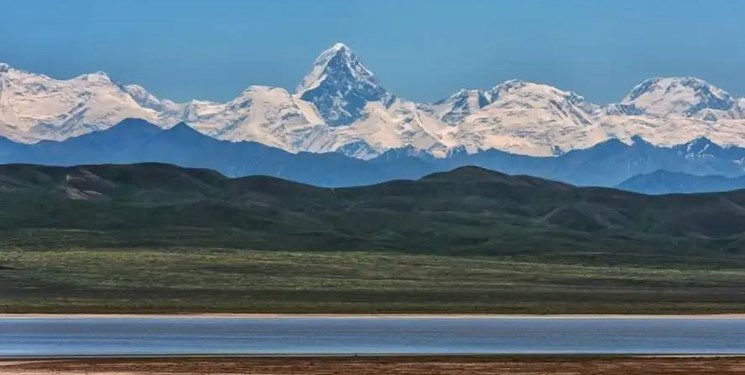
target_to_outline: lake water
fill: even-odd
[[[155,355],[223,354],[227,355],[250,354],[567,354],[745,354],[745,318],[627,318],[475,317],[453,318],[393,317],[278,317],[274,318],[156,317],[77,317],[73,318],[23,317],[1,317],[0,322],[0,356]]]

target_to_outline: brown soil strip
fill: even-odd
[[[17,375],[88,375],[101,374],[110,375],[179,374],[192,375],[203,374],[308,375],[478,375],[484,374],[537,375],[559,374],[564,375],[646,375],[669,374],[692,375],[705,374],[712,375],[745,374],[745,358],[740,357],[530,357],[273,357],[269,358],[170,358],[46,360],[0,363],[0,374]]]

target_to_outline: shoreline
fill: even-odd
[[[564,374],[591,374],[616,375],[639,374],[660,375],[674,373],[694,375],[714,373],[724,375],[742,374],[745,369],[745,357],[666,357],[612,356],[514,356],[447,356],[425,357],[421,356],[383,357],[272,357],[237,358],[233,357],[189,358],[147,358],[133,359],[127,358],[52,360],[15,360],[0,364],[0,373],[18,375],[129,375],[174,374],[195,375],[218,374],[313,375],[343,374],[374,375],[394,374],[399,375],[486,375],[516,373],[541,375]]]
[[[280,359],[297,360],[308,359],[351,360],[355,359],[368,360],[392,360],[425,359],[455,360],[464,359],[486,360],[493,359],[501,360],[508,359],[524,360],[547,359],[691,359],[713,359],[722,358],[745,359],[745,354],[653,354],[593,353],[503,353],[480,354],[458,353],[453,354],[441,353],[428,354],[424,353],[412,354],[408,353],[396,354],[324,354],[320,353],[300,354],[198,354],[176,355],[163,354],[151,355],[105,355],[61,356],[0,356],[0,367],[4,366],[27,363],[52,362],[89,362],[126,361],[147,361],[170,360],[174,361],[215,360],[266,360]]]
[[[745,313],[699,314],[466,314],[442,314],[438,313],[392,314],[323,314],[311,313],[307,314],[291,313],[191,313],[186,312],[161,314],[153,313],[134,314],[126,313],[78,313],[0,313],[0,319],[13,318],[53,318],[76,319],[113,318],[166,318],[171,319],[182,318],[186,319],[221,318],[280,319],[317,318],[352,319],[358,318],[363,319],[379,318],[384,319],[496,319],[500,318],[507,319],[544,319],[548,318],[555,319],[745,319]]]

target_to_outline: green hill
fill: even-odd
[[[602,188],[581,188],[532,177],[507,175],[470,166],[427,176],[417,181],[394,181],[371,186],[336,189],[319,188],[269,177],[227,178],[210,170],[188,169],[159,164],[81,166],[68,168],[27,165],[0,165],[0,227],[6,242],[17,244],[47,244],[139,246],[143,245],[210,246],[259,249],[397,251],[429,253],[487,254],[542,253],[562,250],[675,252],[730,249],[742,241],[745,230],[745,191],[712,194],[649,196]]]
[[[581,188],[532,177],[510,176],[470,166],[413,181],[394,181],[366,187],[325,189],[269,177],[228,178],[209,170],[187,169],[160,164],[59,167],[0,165],[0,312],[331,312],[674,313],[742,312],[745,308],[742,291],[745,286],[745,191],[711,194],[648,196],[609,189]]]

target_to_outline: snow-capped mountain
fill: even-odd
[[[480,95],[478,104],[482,106],[460,120],[455,138],[457,144],[465,146],[470,152],[489,149],[498,149],[515,153],[535,155],[552,155],[578,146],[585,147],[597,143],[592,134],[594,120],[593,116],[596,106],[585,101],[584,98],[572,92],[563,91],[550,86],[515,80],[503,83]],[[598,141],[605,138],[597,137]]]
[[[106,74],[101,72],[83,75],[67,80],[57,80],[43,75],[30,73],[13,68],[3,63],[0,67],[0,135],[16,140],[29,142],[45,139],[63,139],[107,128],[126,118],[140,118],[159,124],[160,111],[143,106],[136,101],[123,87],[113,82]]]
[[[348,155],[365,159],[376,156],[389,149],[411,146],[438,154],[450,146],[447,126],[437,119],[419,108],[418,104],[397,97],[381,87],[375,76],[345,44],[338,43],[323,52],[314,62],[310,72],[297,88],[296,98],[309,104],[323,120],[326,126],[322,135],[325,139],[316,141],[319,148],[310,151],[340,151]]]
[[[457,124],[462,122],[464,118],[478,111],[493,102],[491,91],[487,91],[471,89],[462,89],[449,97],[436,102],[429,106],[423,106],[427,111],[442,121],[449,124]]]
[[[728,93],[702,80],[691,78],[658,78],[648,80],[636,86],[629,95],[619,103],[603,106],[590,103],[577,94],[545,85],[520,81],[508,81],[489,90],[462,90],[452,96],[428,107],[443,121],[458,126],[454,143],[464,147],[470,152],[489,149],[496,149],[522,154],[538,156],[556,155],[574,149],[584,149],[609,139],[618,139],[630,145],[636,135],[656,145],[667,147],[687,142],[698,137],[705,137],[721,145],[745,145],[745,99],[735,99]]]
[[[634,108],[638,110],[637,114],[644,114],[661,117],[668,116],[676,116],[695,117],[715,121],[722,118],[742,118],[742,112],[737,112],[738,101],[725,91],[702,80],[690,77],[682,78],[654,78],[646,80],[638,85],[619,103],[628,108]],[[731,109],[736,112],[730,113]]]
[[[745,145],[745,99],[735,98],[723,90],[697,78],[652,78],[636,86],[618,103],[601,106],[588,102],[578,94],[542,84],[513,80],[487,90],[463,89],[444,99],[431,104],[408,101],[389,92],[348,46],[339,42],[317,57],[295,92],[280,88],[253,85],[226,103],[195,100],[183,104],[157,98],[141,86],[116,82],[103,73],[95,73],[64,80],[31,73],[0,64],[0,136],[27,143],[42,140],[59,140],[108,128],[126,118],[140,118],[165,128],[183,121],[202,133],[221,140],[258,142],[292,152],[338,152],[367,160],[392,149],[411,148],[442,157],[464,150],[470,153],[492,149],[533,156],[555,156],[571,150],[587,148],[610,139],[618,139],[630,145],[637,136],[659,147],[682,144],[702,136],[722,146]]]
[[[332,126],[349,125],[364,116],[366,107],[369,102],[380,102],[387,107],[396,98],[380,86],[374,74],[363,65],[355,54],[345,44],[338,43],[325,51],[315,60],[310,73],[303,80],[296,90],[302,100],[312,103],[316,108],[327,124]]]
[[[700,79],[687,77],[649,78],[633,88],[629,94],[619,103],[606,106],[599,112],[596,122],[609,137],[628,141],[634,136],[639,136],[656,145],[669,147],[699,138],[705,138],[723,146],[745,146],[745,100],[733,98],[729,93]]]
[[[193,101],[183,106],[182,119],[201,132],[219,139],[238,141],[243,140],[256,140],[264,144],[292,151],[305,150],[313,150],[312,144],[302,142],[312,140],[311,134],[315,128],[314,124],[321,124],[322,121],[311,107],[298,101],[286,89],[261,86],[251,86],[231,101],[224,103],[201,101]]]
[[[0,135],[18,141],[58,140],[107,128],[126,118],[141,118],[165,128],[183,121],[203,133],[222,140],[239,141],[254,141],[293,152],[305,151],[322,152],[340,151],[359,158],[370,158],[389,149],[410,146],[436,153],[449,147],[447,126],[419,108],[419,104],[398,98],[381,87],[373,74],[345,44],[337,43],[319,56],[294,94],[285,89],[260,86],[251,86],[233,99],[225,103],[195,100],[187,103],[177,103],[157,98],[139,85],[121,85],[100,72],[67,80],[59,80],[14,69],[4,64],[0,73]]]

